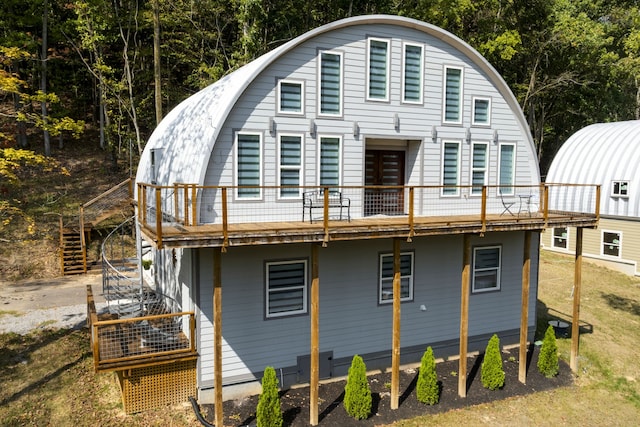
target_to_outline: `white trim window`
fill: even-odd
[[[285,114],[304,115],[304,81],[284,80],[278,80],[278,99],[277,110],[278,114]]]
[[[628,187],[629,189],[629,181],[623,180],[615,180],[617,181],[612,181],[611,194],[612,197],[617,197],[628,198],[629,196]]]
[[[500,290],[501,286],[500,280],[501,270],[501,246],[488,246],[486,247],[476,247],[473,251],[472,293],[477,293]]]
[[[560,249],[569,249],[569,227],[557,227],[552,229],[552,247]]]
[[[405,42],[403,45],[402,96],[402,101],[406,103],[417,104],[423,104],[423,45]]]
[[[482,187],[487,184],[488,168],[488,144],[484,142],[473,142],[472,147],[472,156],[471,161],[472,165],[471,178],[471,186],[472,184],[471,193],[473,195],[482,195]]]
[[[279,198],[294,198],[296,199],[300,197],[300,188],[303,175],[302,169],[303,149],[303,136],[298,134],[281,134],[277,137],[279,141],[278,148],[279,165],[278,184],[280,188]]]
[[[388,40],[376,38],[368,38],[367,63],[367,78],[368,86],[366,99],[376,101],[389,101],[389,83],[390,45]]]
[[[444,141],[442,145],[442,183],[441,196],[458,196],[460,188],[460,151],[460,147],[461,145],[459,141]]]
[[[472,102],[472,125],[477,126],[491,126],[491,98],[485,97],[473,97]]]
[[[393,288],[394,266],[394,258],[393,254],[381,254],[379,262],[379,304],[387,304],[393,302]],[[400,254],[400,301],[413,301],[413,296],[414,256],[413,252],[404,252]]]
[[[516,147],[515,143],[501,143],[499,149],[499,156],[498,163],[499,167],[498,178],[498,182],[500,194],[507,195],[514,195],[515,171]]]
[[[342,66],[343,56],[342,52],[326,51],[319,52],[319,75],[318,79],[319,85],[318,107],[319,115],[334,116],[342,116],[342,101],[343,91],[342,87],[343,75],[343,68]]]
[[[612,231],[602,230],[601,236],[602,246],[601,245],[602,255],[612,257],[621,258],[621,239],[622,235],[620,232]]]
[[[463,68],[461,67],[445,66],[444,79],[443,87],[445,87],[443,99],[443,122],[451,124],[462,124],[463,88]]]
[[[151,182],[152,184],[156,184],[159,176],[159,166],[161,162],[163,149],[161,148],[155,148],[150,150],[150,160]]]
[[[336,187],[341,185],[341,146],[342,144],[341,137],[337,136],[319,136],[319,153],[318,157],[319,161],[319,181],[319,185],[324,186]]]
[[[262,173],[262,133],[253,133],[237,132],[235,144],[236,164],[236,181],[237,183],[236,196],[243,199],[258,199],[261,197]]]
[[[265,308],[266,318],[272,318],[293,315],[307,314],[308,263],[307,260],[297,260],[274,262],[266,262],[266,289]]]

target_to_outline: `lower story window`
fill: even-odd
[[[493,246],[489,247],[482,247],[474,248],[473,259],[472,292],[477,293],[498,290],[500,289],[501,252],[501,246]]]
[[[301,314],[307,313],[307,260],[294,260],[296,261],[273,262],[266,263],[266,317],[269,318]]]
[[[553,237],[552,246],[556,248],[568,249],[568,228],[564,227],[558,228],[553,228]]]
[[[379,292],[379,304],[389,303],[393,302],[394,254],[381,254],[380,259]],[[400,301],[409,301],[413,300],[413,273],[414,255],[412,252],[400,253]]]
[[[602,254],[615,257],[620,257],[621,237],[621,233],[617,232],[603,231],[602,234]]]

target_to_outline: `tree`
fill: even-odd
[[[551,378],[557,375],[559,371],[559,366],[557,346],[554,326],[549,325],[545,333],[545,334],[538,358],[537,365],[538,371],[548,378]]]
[[[347,382],[345,388],[344,406],[347,413],[351,416],[357,419],[365,419],[371,414],[372,398],[370,388],[366,375],[366,366],[361,356],[355,354],[348,372]]]
[[[439,399],[439,386],[437,378],[435,358],[431,346],[429,346],[423,355],[421,360],[421,364],[416,385],[416,393],[418,401],[432,405],[438,403]]]
[[[484,387],[494,391],[504,386],[505,377],[505,373],[503,369],[503,363],[500,350],[500,344],[498,336],[495,333],[488,342],[481,367],[481,380]]]
[[[274,367],[269,367],[265,368],[262,380],[262,392],[259,398],[256,414],[257,427],[281,427],[283,423],[283,418],[278,390],[278,383]]]

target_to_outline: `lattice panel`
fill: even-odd
[[[117,376],[121,389],[124,411],[130,414],[180,403],[187,402],[190,396],[195,396],[196,390],[196,359],[192,360],[126,370],[117,372]]]

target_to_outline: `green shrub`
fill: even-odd
[[[550,325],[546,330],[541,349],[538,358],[537,365],[538,371],[548,378],[551,378],[557,375],[559,371],[558,351],[557,346],[555,332],[554,328]]]
[[[278,383],[274,367],[266,367],[264,373],[262,380],[262,392],[259,398],[256,414],[257,427],[281,427],[283,423],[283,418],[278,390]]]
[[[423,355],[421,360],[421,364],[418,376],[416,388],[417,400],[423,403],[432,405],[438,403],[439,399],[439,387],[437,379],[436,366],[435,360],[432,348],[429,346]]]
[[[485,353],[481,368],[481,380],[484,387],[491,390],[495,390],[504,386],[505,377],[505,373],[503,369],[503,363],[500,350],[500,342],[498,337],[495,333],[489,341]]]
[[[355,355],[352,360],[352,363],[348,371],[347,382],[345,388],[344,407],[349,415],[357,419],[366,419],[370,414],[372,406],[372,398],[369,384],[366,375],[366,366],[361,356]]]

